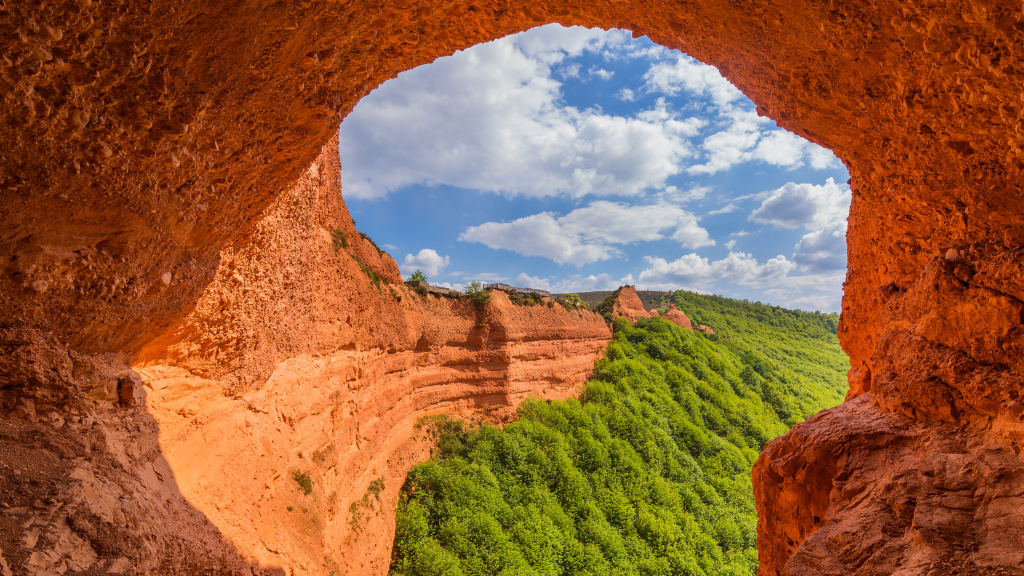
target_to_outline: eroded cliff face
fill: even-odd
[[[64,570],[115,570],[123,573],[196,574],[207,568],[224,573],[383,574],[388,570],[398,492],[411,465],[429,456],[433,441],[422,417],[448,413],[502,420],[526,397],[565,398],[590,375],[611,334],[603,319],[589,311],[568,311],[560,305],[516,306],[500,291],[482,308],[465,299],[419,294],[403,285],[395,261],[357,233],[341,198],[337,142],[332,140],[296,183],[280,192],[247,241],[224,248],[217,271],[189,315],[137,353],[129,366],[124,355],[82,355],[35,329],[5,329],[5,422],[0,431],[0,459],[18,473],[1,484],[14,495],[0,548],[8,566],[34,575]],[[312,490],[302,491],[297,475],[308,475]]]
[[[352,366],[360,387],[378,386],[358,374],[411,374],[404,359],[426,333],[426,355],[462,374],[477,370],[460,343],[479,336],[479,352],[542,341],[512,316],[451,340],[429,318],[449,318],[463,329],[477,324],[453,303],[424,303],[419,325],[410,301],[354,282],[363,270],[329,247],[328,232],[346,225],[340,208],[281,198],[294,182],[308,187],[321,150],[359,98],[395,74],[464,47],[549,22],[627,28],[714,65],[782,126],[833,150],[848,164],[854,192],[849,225],[849,264],[840,336],[852,362],[849,403],[809,421],[767,447],[755,470],[764,574],[1018,570],[1017,542],[1008,540],[1020,512],[992,507],[994,490],[1010,490],[1024,465],[1017,454],[1021,382],[1021,300],[1024,296],[1022,207],[1022,14],[1019,2],[962,0],[929,4],[892,1],[748,3],[713,0],[648,4],[607,1],[475,2],[396,1],[212,3],[73,0],[48,3],[16,1],[0,5],[0,137],[2,152],[0,227],[4,470],[36,469],[15,463],[22,454],[36,454],[59,481],[33,484],[0,474],[10,501],[30,497],[26,510],[0,520],[40,529],[29,553],[2,545],[39,565],[57,561],[39,551],[63,541],[59,558],[89,558],[70,534],[95,535],[93,550],[109,560],[138,549],[137,563],[118,570],[248,566],[258,544],[243,552],[217,537],[250,531],[236,503],[219,510],[213,498],[194,495],[203,513],[180,497],[163,463],[195,440],[164,441],[157,428],[175,429],[173,417],[160,410],[221,387],[216,405],[263,430],[296,419],[273,408],[296,394],[287,374],[321,374],[302,385],[319,388],[335,366]],[[323,214],[315,259],[275,247],[275,234],[312,243],[313,233],[281,223]],[[380,384],[367,427],[385,419],[389,402],[408,401],[399,384]],[[483,363],[537,382],[513,352]],[[395,269],[360,243],[351,251],[385,278]],[[857,474],[876,483],[858,495],[840,490]],[[304,280],[312,277],[347,287],[309,294]],[[374,473],[344,477],[356,494]],[[895,519],[876,529],[885,506],[899,508]],[[258,476],[275,467],[255,461],[241,465]],[[355,428],[322,419],[322,434]],[[311,542],[321,541],[317,531],[328,514],[310,520]],[[129,407],[145,390],[150,413]],[[122,474],[148,459],[152,473]],[[263,252],[285,258],[283,267],[260,259]],[[212,491],[199,475],[184,485]],[[285,449],[271,447],[277,463],[285,462]],[[349,350],[324,343],[364,342]],[[139,365],[152,390],[128,367]],[[77,489],[109,499],[79,497]],[[956,520],[935,530],[937,518]]]
[[[688,316],[683,312],[677,309],[674,304],[670,304],[668,311],[661,317],[672,322],[686,329],[693,330],[692,322]]]
[[[645,318],[659,316],[656,310],[649,311],[645,309],[635,289],[635,286],[627,285],[619,288],[612,307],[611,316],[614,318],[623,317],[634,323],[640,318]]]

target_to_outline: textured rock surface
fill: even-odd
[[[506,418],[523,397],[565,398],[591,373],[611,334],[598,314],[557,306],[516,306],[498,291],[483,309],[466,300],[418,294],[402,285],[395,262],[357,234],[341,199],[337,145],[333,140],[295,184],[280,192],[247,241],[223,249],[217,271],[188,316],[136,353],[131,367],[122,354],[83,355],[70,350],[51,335],[32,329],[5,329],[0,336],[4,390],[0,436],[1,487],[9,510],[1,519],[0,550],[8,565],[29,574],[90,570],[170,574],[222,573],[379,574],[387,572],[394,529],[393,510],[408,467],[428,456],[433,441],[416,423],[431,414],[485,412],[485,418]],[[293,474],[307,474],[313,485],[309,495],[300,490]],[[378,287],[363,267],[382,278]]]
[[[690,319],[685,313],[677,309],[674,304],[670,304],[668,309],[665,314],[661,315],[661,317],[689,330],[694,330]]]
[[[219,401],[242,406],[292,361],[301,375],[329,354],[377,349],[401,359],[416,331],[403,310],[411,303],[353,282],[362,270],[328,251],[331,226],[344,226],[340,204],[321,234],[317,259],[293,258],[280,267],[260,259],[262,250],[279,255],[267,217],[287,204],[278,197],[297,179],[306,178],[338,124],[360,98],[388,77],[461,48],[549,22],[627,28],[716,66],[781,126],[834,150],[849,166],[854,192],[849,225],[849,267],[840,336],[852,359],[850,405],[824,414],[767,448],[757,467],[759,505],[766,519],[759,534],[763,573],[890,573],[928,560],[939,574],[1017,568],[1016,543],[1007,541],[1019,511],[987,507],[989,490],[1011,489],[1023,464],[1016,454],[1021,415],[1021,300],[1024,296],[1022,103],[1022,5],[1007,0],[918,3],[892,1],[751,3],[723,1],[644,3],[604,1],[479,2],[397,1],[208,3],[190,0],[17,2],[0,5],[0,222],[0,316],[3,320],[2,388],[8,446],[31,445],[38,425],[56,429],[49,438],[95,438],[68,448],[68,458],[106,474],[103,491],[139,513],[125,520],[69,522],[79,534],[136,534],[132,570],[157,567],[236,566],[238,552],[209,535],[242,533],[251,525],[214,526],[166,487],[118,475],[149,458],[161,462],[153,414],[132,411],[144,387],[121,370],[134,362],[148,365],[151,383],[182,377],[162,365],[187,370],[199,394],[221,385]],[[909,479],[936,454],[955,454],[929,481],[954,493],[928,501],[929,518],[955,518],[958,529],[915,529],[909,493],[934,494],[927,481],[911,486]],[[902,479],[871,491],[864,507],[839,493],[843,454],[854,438],[865,477]],[[74,469],[56,468],[63,482],[18,485],[61,503],[72,502]],[[531,332],[513,316],[478,333],[480,346]],[[359,299],[322,285],[324,300],[303,290],[328,267]],[[433,350],[448,332],[425,322],[429,354],[459,353],[466,336]],[[39,527],[61,531],[61,512],[43,499]],[[903,514],[877,531],[875,502],[885,501]],[[386,277],[392,265],[357,243],[353,248]],[[460,316],[453,303],[434,303],[440,318]],[[811,516],[778,502],[809,502]],[[68,423],[79,412],[93,421],[80,429]],[[56,546],[54,539],[41,530],[34,546]],[[4,543],[4,563],[24,560]],[[333,348],[340,341],[363,342],[368,348]],[[294,556],[304,567],[319,551]],[[357,493],[369,477],[349,478]],[[102,558],[128,558],[112,548]],[[874,541],[880,555],[865,559]]]
[[[620,288],[616,297],[613,303],[612,312],[612,318],[623,317],[635,323],[638,318],[644,318],[658,316],[657,310],[646,310],[636,291],[634,286],[627,285]]]
[[[880,407],[870,396],[864,395],[795,426],[791,433],[769,444],[754,470],[755,493],[759,503],[759,545],[762,556],[789,559],[781,571],[765,565],[761,572],[797,574],[1021,574],[1024,557],[1024,468],[1019,457],[1021,436],[1020,424],[988,426],[982,420],[958,424],[921,421]]]

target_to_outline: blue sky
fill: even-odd
[[[774,122],[756,115],[755,106],[713,68],[624,31],[602,31],[549,25],[463,51],[398,75],[364,98],[342,124],[339,135],[343,194],[358,227],[395,257],[406,276],[421,268],[433,283],[459,288],[471,280],[498,281],[565,292],[614,289],[623,283],[643,289],[690,289],[809,310],[839,311],[846,262],[846,223],[850,199],[847,170],[832,153],[777,127]]]

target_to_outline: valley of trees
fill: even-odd
[[[469,431],[458,421],[440,417],[424,423],[440,435],[435,457],[410,471],[400,499],[391,573],[402,576],[535,576],[588,575],[645,576],[754,575],[757,569],[756,526],[750,468],[764,444],[815,412],[842,402],[848,363],[835,335],[837,315],[799,312],[753,303],[677,291],[672,300],[695,321],[714,327],[715,335],[686,330],[660,318],[640,320],[635,327],[617,318],[613,340],[578,400],[523,402],[518,420],[502,429],[487,425]]]

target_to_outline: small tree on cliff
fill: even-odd
[[[478,307],[482,307],[488,303],[490,295],[488,291],[483,286],[480,281],[472,281],[466,286],[465,291],[469,297]]]
[[[588,305],[577,294],[573,293],[562,294],[561,299],[562,301],[575,308],[581,308],[587,311]]]
[[[427,282],[427,278],[421,270],[417,270],[409,277],[409,281],[414,282]]]

